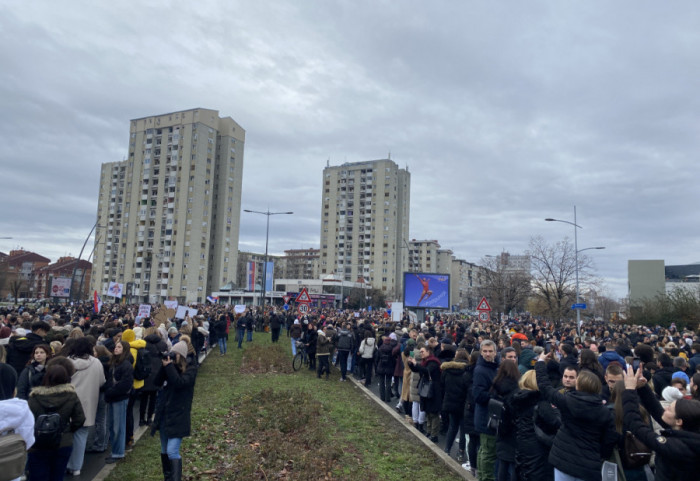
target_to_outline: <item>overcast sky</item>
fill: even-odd
[[[665,259],[667,265],[700,261],[700,223],[698,215],[700,96],[700,6],[697,2],[607,1],[563,2],[345,1],[97,2],[0,0],[0,156],[3,192],[0,225],[0,251],[23,247],[51,258],[78,253],[96,217],[100,164],[126,158],[130,119],[199,107],[215,109],[246,128],[242,208],[294,211],[294,215],[271,218],[270,253],[282,253],[283,249],[319,247],[322,169],[325,165],[384,158],[388,156],[411,172],[410,238],[435,239],[462,259],[477,263],[486,254],[524,253],[531,236],[540,235],[552,243],[573,236],[573,226],[544,222],[545,216],[573,221],[574,204],[578,210],[579,247],[606,246],[590,255],[613,297],[626,296],[628,259]],[[240,250],[264,251],[265,217],[242,213]]]

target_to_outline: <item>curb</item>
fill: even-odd
[[[365,387],[363,382],[359,381],[351,375],[346,377],[353,382],[357,388],[361,389],[366,396],[408,430],[419,441],[430,450],[441,460],[458,476],[462,479],[469,481],[476,481],[476,478],[470,472],[466,470],[455,460],[441,449],[434,443],[421,433],[412,425],[407,424],[401,415],[396,412],[391,405],[380,401],[370,390]]]

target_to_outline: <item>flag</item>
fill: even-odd
[[[101,309],[103,303],[102,303],[101,299],[96,290],[94,292],[94,299],[93,297],[94,304],[93,308],[95,313],[99,313]]]
[[[219,298],[218,297],[208,296],[207,295],[207,299],[210,303],[215,304],[217,303]]]

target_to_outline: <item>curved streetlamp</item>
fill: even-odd
[[[244,212],[265,215],[267,216],[266,236],[265,259],[263,269],[262,284],[261,289],[262,293],[261,300],[261,306],[264,307],[265,298],[266,294],[266,276],[268,257],[269,226],[269,222],[270,216],[275,215],[290,215],[294,213],[290,211],[286,212],[271,212],[268,207],[268,211],[259,211],[244,209]]]
[[[575,306],[577,321],[577,332],[580,338],[580,328],[581,326],[579,302],[579,274],[578,253],[586,250],[605,249],[605,247],[591,247],[578,250],[577,243],[577,229],[582,229],[582,227],[576,223],[577,219],[576,212],[576,206],[574,206],[574,222],[551,218],[546,218],[543,220],[550,222],[562,222],[574,226],[575,246],[575,265],[576,287],[576,297]]]

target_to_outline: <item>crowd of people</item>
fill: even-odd
[[[233,306],[201,305],[197,315],[180,320],[157,315],[161,306],[154,306],[153,315],[143,319],[134,317],[135,306],[112,305],[95,315],[87,304],[39,311],[19,308],[0,312],[0,432],[23,432],[29,452],[25,469],[29,479],[63,479],[64,474],[80,474],[85,452],[109,452],[105,463],[116,463],[133,446],[134,427],[147,425],[160,433],[162,469],[166,480],[180,480],[182,475],[180,441],[191,433],[189,418],[198,366],[198,352],[217,345],[219,356],[227,353],[229,332],[234,333],[238,348],[253,340],[253,331],[269,332],[275,344],[285,332],[293,354],[302,345],[309,358],[309,367],[319,379],[331,379],[331,365],[337,366],[341,383],[351,376],[378,390],[380,401],[390,403],[409,423],[434,442],[444,442],[444,450],[481,480],[600,480],[604,468],[613,466],[621,480],[696,480],[700,467],[700,343],[696,331],[608,324],[599,322],[584,323],[579,334],[574,325],[525,318],[491,323],[454,315],[391,322],[383,312],[316,310],[304,317],[273,308],[235,313]],[[46,439],[51,417],[59,419],[60,435],[49,444]],[[133,415],[138,401],[138,423]]]

